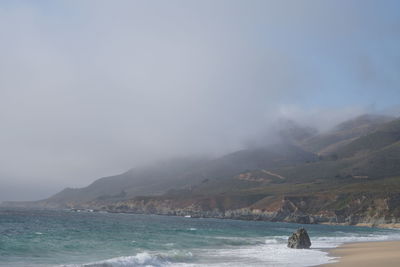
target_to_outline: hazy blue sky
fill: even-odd
[[[67,186],[74,187],[86,185],[98,177],[119,173],[136,165],[160,158],[198,153],[216,155],[241,148],[246,141],[269,129],[277,118],[286,117],[295,119],[323,130],[344,119],[367,112],[389,112],[400,115],[400,1],[340,1],[203,1],[111,1],[0,1],[0,8],[0,199],[33,199],[47,196]]]

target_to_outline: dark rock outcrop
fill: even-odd
[[[310,248],[311,244],[311,242],[309,236],[307,232],[304,228],[300,228],[294,233],[292,235],[288,240],[288,247],[290,248],[303,249],[307,248],[306,249]]]

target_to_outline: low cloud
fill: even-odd
[[[354,1],[344,4],[331,2],[324,6],[320,1],[290,2],[252,1],[202,1],[197,3],[184,1],[117,1],[61,1],[55,2],[38,2],[0,3],[1,60],[0,65],[0,170],[0,199],[33,199],[47,196],[66,186],[78,187],[86,185],[98,177],[115,174],[145,163],[163,158],[198,154],[216,156],[244,147],[247,141],[266,132],[279,117],[291,118],[303,124],[325,130],[343,120],[366,112],[388,110],[399,98],[398,84],[399,58],[399,37],[391,28],[400,21],[398,15],[388,11],[398,4],[390,2],[377,8],[372,2]],[[371,19],[371,11],[377,16],[391,19]]]

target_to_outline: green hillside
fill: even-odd
[[[400,120],[398,119],[382,125],[375,130],[368,134],[362,136],[354,140],[347,145],[337,150],[336,153],[339,157],[348,157],[353,156],[357,154],[364,153],[369,153],[383,148],[399,141],[400,141]]]
[[[360,137],[370,133],[374,131],[386,123],[394,119],[394,118],[385,116],[371,115],[363,115],[358,117],[344,122],[340,124],[335,127],[331,131],[316,135],[306,139],[300,145],[307,150],[323,155],[331,154],[336,152],[340,148],[345,146],[354,140]]]
[[[74,189],[68,188],[44,201],[46,203],[57,203],[61,205],[65,203],[82,203],[97,200],[102,200],[115,201],[123,199],[128,199],[140,195],[160,195],[175,189],[186,188],[191,188],[205,180],[210,181],[215,181],[236,175],[245,170],[252,170],[262,168],[270,168],[274,166],[288,166],[315,160],[317,157],[313,153],[307,152],[298,147],[291,145],[282,144],[262,148],[241,150],[213,160],[197,159],[179,159],[167,161],[134,169],[119,175],[98,179],[90,185],[84,188]],[[232,183],[231,187],[243,186]]]
[[[312,129],[300,127],[293,123],[288,123],[288,129],[281,129],[282,142],[274,145],[242,150],[214,159],[184,159],[165,161],[134,169],[120,175],[98,179],[87,187],[78,189],[67,189],[45,200],[32,203],[23,203],[18,205],[27,206],[54,207],[81,207],[118,212],[154,213],[160,214],[247,219],[254,219],[286,221],[306,223],[317,222],[365,223],[400,222],[400,168],[400,119],[389,119],[389,117],[365,115],[343,123],[326,133],[312,135]]]

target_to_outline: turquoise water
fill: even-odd
[[[313,244],[311,250],[295,250],[286,248],[286,242],[289,235],[302,225],[297,224],[209,219],[199,219],[150,215],[119,214],[54,211],[0,210],[0,266],[166,266],[293,266],[293,259],[296,258],[296,266],[311,266],[332,260],[323,249],[333,247],[344,242],[400,239],[400,232],[395,230],[342,226],[305,225]]]

